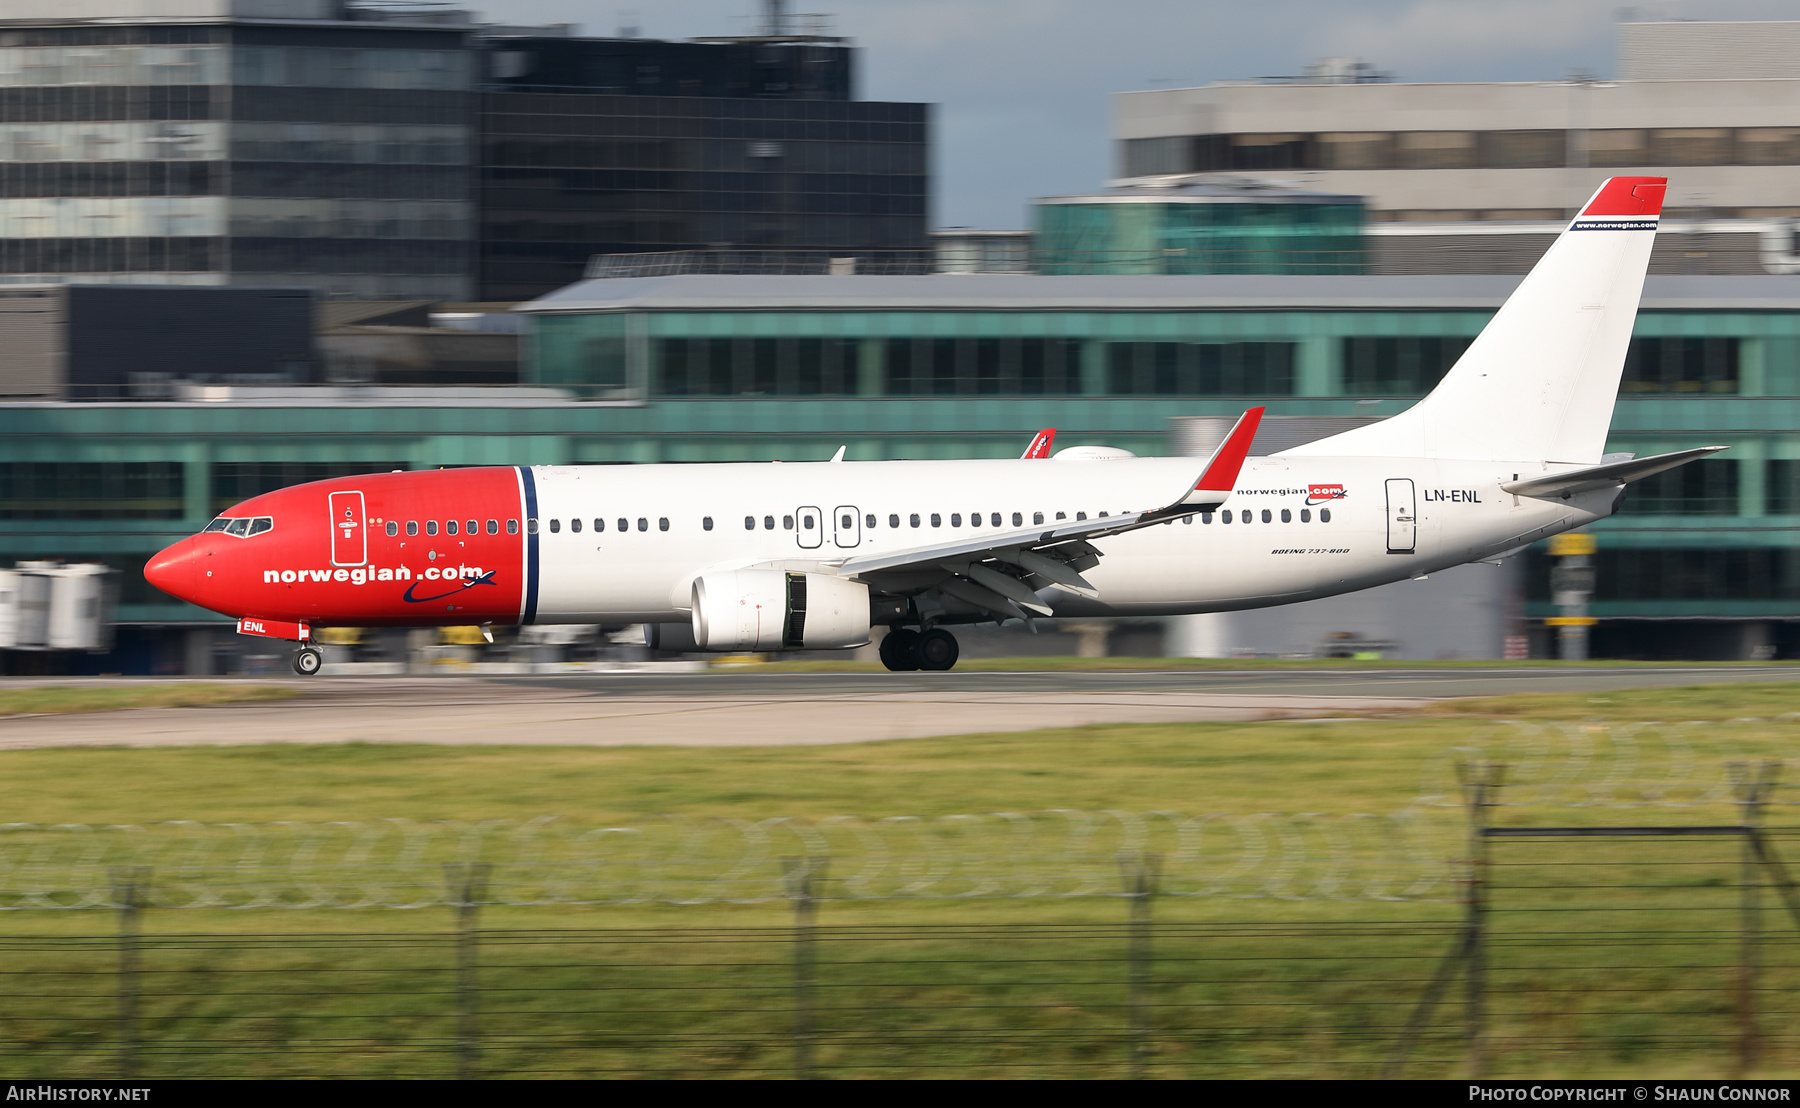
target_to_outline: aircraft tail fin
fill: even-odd
[[[1409,456],[1459,459],[1598,463],[1601,458],[1666,188],[1666,177],[1616,177],[1605,181],[1438,385],[1420,402],[1397,416],[1284,452],[1293,455]]]

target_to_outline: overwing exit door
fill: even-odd
[[[332,533],[332,562],[334,566],[359,566],[366,563],[366,519],[363,493],[359,491],[331,493],[328,498]]]
[[[1387,553],[1410,554],[1416,551],[1416,509],[1414,483],[1411,479],[1389,479],[1385,482],[1386,490],[1387,524]]]
[[[825,527],[823,515],[817,507],[804,506],[797,509],[795,522],[796,526],[795,531],[798,545],[803,548],[812,549],[822,546]]]
[[[859,510],[854,506],[839,505],[833,512],[834,542],[840,548],[852,548],[859,545],[861,525]]]

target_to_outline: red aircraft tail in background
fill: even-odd
[[[1020,458],[1025,459],[1040,459],[1049,457],[1051,448],[1056,432],[1056,428],[1046,428],[1038,432]]]

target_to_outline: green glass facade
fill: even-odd
[[[1268,402],[1270,415],[1390,415],[1403,409],[1441,373],[1492,314],[1487,310],[1305,310],[1169,311],[614,311],[536,316],[527,359],[532,383],[564,387],[586,399],[488,407],[118,403],[0,405],[0,563],[43,557],[107,560],[123,571],[120,619],[148,623],[209,618],[150,590],[139,574],[145,557],[238,499],[287,483],[350,472],[483,464],[628,463],[827,458],[841,444],[852,459],[1016,456],[1036,428],[1059,427],[1058,446],[1103,443],[1149,454],[1166,452],[1171,415],[1236,415],[1249,401]],[[1729,453],[1637,487],[1620,514],[1602,524],[1598,617],[1800,619],[1800,383],[1800,311],[1644,310],[1637,322],[1634,365],[1621,392],[1608,449],[1646,454],[1724,443]],[[1553,615],[1537,558],[1528,573],[1528,615]]]
[[[1037,204],[1036,269],[1041,274],[1359,274],[1367,272],[1363,238],[1364,210],[1360,203],[1230,202],[1158,201],[1142,198],[1095,197],[1091,202],[1062,198]]]

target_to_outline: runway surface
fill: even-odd
[[[1743,681],[1794,681],[1800,694],[1800,668],[1750,667],[1598,667],[1573,669],[1459,668],[966,673],[927,674],[637,673],[542,677],[321,678],[278,681],[305,690],[298,699],[175,709],[150,708],[86,714],[0,718],[0,749],[79,746],[155,746],[370,742],[461,745],[696,746],[818,745],[1129,722],[1236,721],[1317,718],[1414,708],[1439,698],[1530,692],[1585,692]],[[6,685],[48,684],[44,680],[8,679]]]

